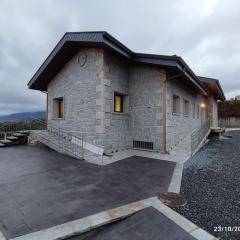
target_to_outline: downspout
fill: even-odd
[[[169,152],[167,150],[167,123],[166,125],[167,121],[167,110],[166,112],[167,106],[167,80],[166,78],[163,82],[163,153],[165,154],[169,154]]]
[[[167,149],[167,83],[170,79],[171,80],[175,79],[185,73],[185,69],[184,68],[181,72],[181,73],[175,75],[168,78],[166,76],[166,78],[163,82],[163,153],[165,154],[169,154],[168,150]]]

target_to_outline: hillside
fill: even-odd
[[[45,119],[45,112],[43,111],[39,111],[37,112],[28,112],[16,113],[3,116],[0,116],[0,122],[9,121],[26,120],[34,118],[43,119]]]

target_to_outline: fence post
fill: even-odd
[[[59,148],[60,146],[60,128],[59,126],[58,131],[59,143]]]
[[[84,148],[83,145],[84,147],[84,142],[83,133],[81,134],[82,148],[82,159],[84,159]]]

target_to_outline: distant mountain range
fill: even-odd
[[[0,116],[0,122],[9,121],[24,120],[28,120],[34,118],[41,119],[45,119],[45,111],[39,111],[37,112],[28,112],[16,113],[3,116]]]

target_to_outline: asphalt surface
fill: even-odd
[[[228,134],[232,135],[232,138],[223,140],[212,140],[205,145],[197,154],[185,163],[184,167],[182,183],[181,189],[181,193],[187,198],[188,202],[185,206],[175,209],[191,221],[216,236],[224,240],[240,240],[240,131],[233,131]]]
[[[136,213],[132,216],[120,221],[109,225],[102,229],[93,231],[88,233],[88,235],[69,238],[68,240],[116,240],[178,240],[195,240],[195,238],[193,237],[157,210],[151,207],[150,207]]]
[[[0,148],[0,229],[7,238],[11,238],[57,225],[129,203],[157,195],[159,193],[166,192],[170,182],[175,164],[172,162],[163,161],[140,157],[131,157],[106,166],[99,166],[59,154],[43,146],[15,146],[17,147]]]

